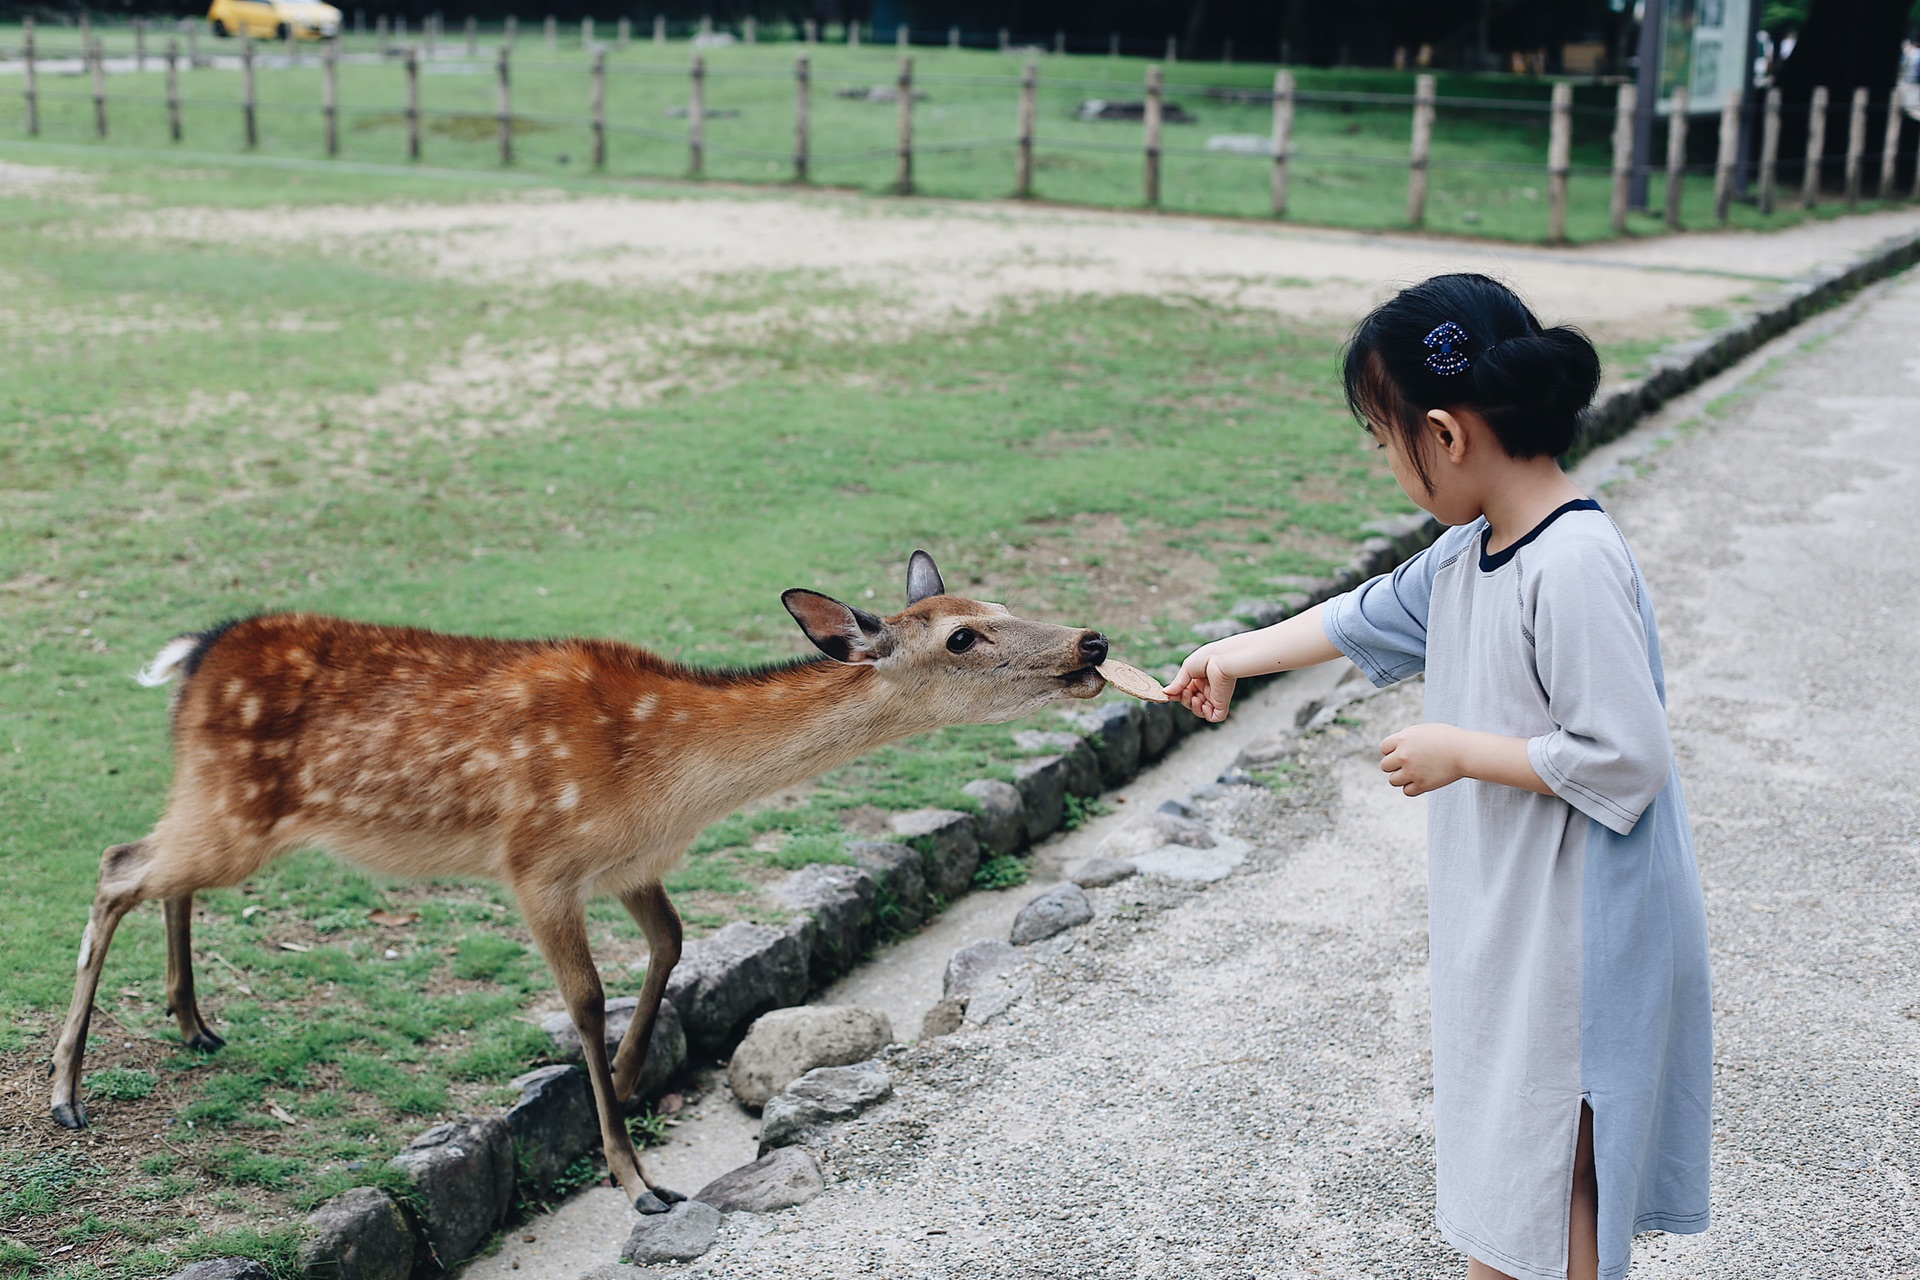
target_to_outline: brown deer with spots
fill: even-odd
[[[135,904],[160,898],[166,911],[168,1003],[188,1044],[210,1051],[222,1044],[196,1005],[188,935],[195,891],[238,884],[281,854],[316,845],[388,875],[496,877],[510,884],[583,1042],[609,1169],[641,1212],[660,1212],[680,1196],[648,1182],[622,1120],[621,1105],[639,1081],[660,1000],[681,948],[681,924],[662,883],[697,832],[751,799],[818,775],[882,743],[949,724],[1009,721],[1056,699],[1097,696],[1108,642],[1096,632],[1018,619],[1001,606],[948,595],[932,558],[915,551],[908,569],[908,608],[884,619],[808,590],[788,590],[782,602],[824,657],[746,671],[691,670],[634,647],[603,640],[513,641],[457,637],[302,614],[259,617],[172,641],[140,676],[144,684],[178,681],[171,709],[176,774],[166,812],[149,836],[107,850],[79,957],[77,989],[51,1065],[53,1118],[70,1129],[85,1126],[80,1072],[92,1003],[115,927]],[[651,956],[636,1016],[611,1062],[605,1053],[603,988],[587,944],[583,903],[595,892],[618,896],[646,936]]]

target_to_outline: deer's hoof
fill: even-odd
[[[635,1211],[643,1215],[663,1214],[670,1211],[671,1205],[686,1200],[685,1196],[669,1189],[656,1187],[644,1192],[634,1203]]]
[[[52,1116],[56,1123],[67,1129],[78,1130],[86,1128],[88,1121],[83,1104],[77,1101],[73,1103],[64,1103],[53,1105]]]
[[[211,1053],[224,1047],[226,1042],[219,1036],[210,1030],[202,1028],[186,1041],[187,1047],[203,1052]]]

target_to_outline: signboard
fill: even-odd
[[[1685,85],[1689,94],[1689,114],[1718,114],[1729,91],[1740,92],[1748,82],[1748,65],[1753,55],[1749,47],[1753,0],[1666,0],[1658,48],[1657,111],[1663,115],[1670,113],[1673,88]]]

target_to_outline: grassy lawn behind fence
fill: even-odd
[[[704,176],[736,182],[781,183],[793,178],[794,58],[805,49],[813,61],[811,182],[889,192],[896,178],[897,103],[844,98],[841,92],[893,87],[899,55],[892,47],[772,43],[703,49],[639,41],[609,52],[607,177],[678,177],[687,174],[688,67],[696,51],[707,63]],[[1526,241],[1546,238],[1547,80],[1441,72],[1426,225],[1442,232]],[[1305,223],[1380,229],[1405,226],[1412,72],[1301,68],[1289,218]],[[923,194],[989,199],[1013,194],[1019,54],[924,47],[911,50],[922,101],[915,106],[915,189]],[[1179,212],[1271,217],[1268,158],[1208,148],[1214,138],[1263,139],[1271,135],[1272,107],[1246,96],[1272,90],[1272,65],[1174,62],[1166,67],[1167,97],[1196,120],[1166,125],[1162,207]],[[1078,120],[1075,109],[1087,98],[1140,100],[1147,59],[1040,55],[1034,193],[1039,199],[1131,208],[1142,203],[1142,126],[1137,122]],[[571,174],[591,171],[588,58],[571,28],[550,51],[530,24],[522,27],[512,63],[515,167],[533,173]],[[421,67],[422,161],[448,168],[498,167],[494,54],[500,33],[489,30],[472,60],[458,34]],[[350,38],[339,74],[341,159],[406,161],[405,77],[397,50],[381,60],[370,36]],[[289,55],[263,44],[258,69],[258,150],[267,154],[324,158],[321,72],[314,45]],[[184,145],[203,152],[245,150],[237,42],[201,37],[198,48],[218,65],[182,71]],[[1582,84],[1577,91],[1568,236],[1581,241],[1607,238],[1612,87]],[[94,108],[74,29],[41,28],[41,57],[68,59],[67,70],[41,72],[41,137],[71,142],[95,137]],[[116,70],[108,76],[109,142],[158,150],[170,148],[161,63],[151,52],[147,71]],[[24,137],[26,120],[18,68],[19,29],[1,26],[0,138]],[[1686,178],[1683,221],[1694,228],[1712,223],[1712,177],[1702,169]],[[1750,205],[1734,205],[1733,225],[1784,227],[1806,215],[1788,204],[1764,220]],[[132,34],[120,27],[103,33],[110,57],[131,57]],[[1658,231],[1659,219],[1634,214],[1630,231]],[[1664,177],[1655,176],[1652,208],[1663,209]]]

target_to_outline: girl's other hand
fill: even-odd
[[[1227,715],[1238,679],[1222,670],[1216,644],[1207,644],[1191,653],[1183,663],[1181,670],[1165,690],[1169,698],[1182,702],[1198,717],[1213,722],[1223,721]]]
[[[1410,797],[1441,789],[1465,776],[1462,747],[1463,731],[1452,725],[1424,723],[1406,728],[1386,738],[1379,746],[1383,757],[1382,769],[1388,776],[1388,782]]]

